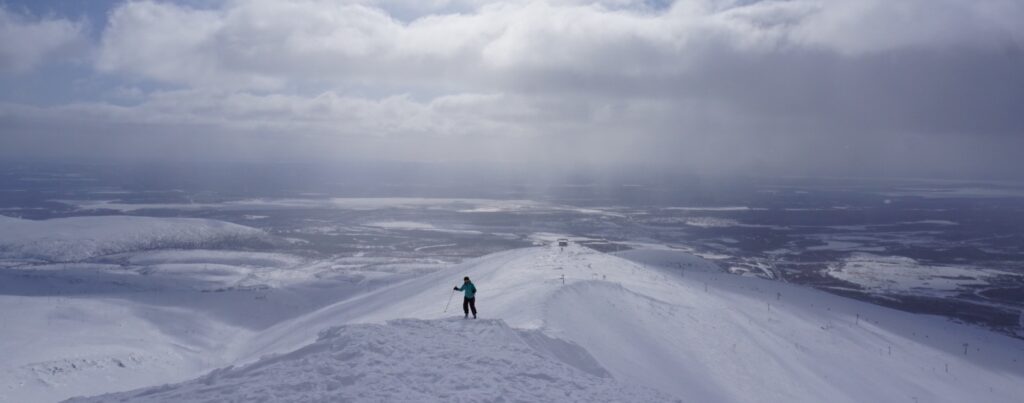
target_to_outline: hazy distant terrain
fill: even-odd
[[[343,267],[358,278],[427,270],[438,265],[539,242],[563,234],[601,251],[625,251],[637,243],[653,243],[692,252],[716,263],[722,271],[802,284],[910,311],[943,315],[1020,335],[1024,287],[1024,185],[1014,183],[905,180],[875,181],[848,179],[754,178],[716,180],[713,186],[699,179],[598,181],[585,178],[538,186],[523,178],[508,177],[507,182],[477,182],[454,177],[443,181],[413,180],[396,175],[394,181],[368,182],[355,175],[310,184],[311,173],[329,174],[319,168],[266,165],[251,167],[224,165],[213,178],[191,174],[147,176],[146,171],[105,166],[44,166],[11,164],[0,177],[0,215],[35,220],[75,216],[139,216],[207,219],[242,226],[221,236],[213,233],[176,245],[173,239],[152,239],[153,244],[116,245],[111,249],[35,256],[26,252],[41,249],[23,234],[0,237],[0,266],[9,267],[73,263],[146,267],[146,261],[111,254],[174,247],[229,248],[290,255]],[[219,287],[259,286],[259,281],[237,274],[223,275]],[[117,237],[117,226],[104,230]]]

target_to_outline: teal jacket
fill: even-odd
[[[465,295],[465,298],[474,298],[477,290],[475,286],[472,282],[467,282],[469,283],[464,283],[464,287],[455,287],[455,290],[464,291]]]

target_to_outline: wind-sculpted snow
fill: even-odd
[[[141,250],[176,248],[197,248],[214,246],[221,244],[258,238],[266,235],[262,230],[216,220],[185,218],[167,218],[124,216],[73,217],[36,221],[0,216],[0,257],[19,259],[35,259],[54,262],[79,261],[103,255]]]
[[[551,338],[537,331],[514,330],[499,320],[424,320],[402,319],[380,324],[347,325],[323,330],[316,342],[289,353],[264,358],[252,364],[214,371],[193,381],[84,399],[72,399],[71,402],[210,402],[214,401],[233,402],[263,401],[284,402],[559,402],[663,402],[676,400],[652,390],[617,382],[584,350],[571,343]]]

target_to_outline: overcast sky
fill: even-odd
[[[1024,0],[666,0],[544,1],[428,0],[412,1],[340,0],[136,1],[0,1],[0,158],[322,161],[351,160],[489,162],[535,166],[613,167],[617,165],[702,172],[856,175],[1024,177]]]

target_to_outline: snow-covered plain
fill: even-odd
[[[929,265],[920,263],[911,258],[895,256],[883,256],[866,253],[855,253],[839,264],[831,265],[827,270],[828,275],[841,280],[856,284],[864,289],[881,293],[911,295],[951,296],[966,292],[968,287],[986,285],[989,278],[1001,276],[1013,276],[1014,273],[992,269],[943,265]]]
[[[569,211],[594,215],[621,216],[621,214],[605,209],[583,208],[568,205],[547,203],[530,200],[508,200],[461,198],[429,198],[407,197],[363,198],[294,198],[272,199],[251,199],[230,201],[215,203],[128,203],[115,200],[51,200],[69,205],[83,211],[96,210],[111,210],[125,213],[146,210],[238,210],[263,209],[267,210],[298,209],[376,210],[381,209],[405,209],[420,208],[457,211],[463,213],[487,213],[517,211],[534,211],[538,210]]]
[[[426,223],[403,221],[389,221],[385,222],[374,222],[365,224],[365,226],[392,230],[421,231],[431,231],[452,233],[461,234],[481,234],[481,231],[450,229],[437,227],[431,224]]]
[[[71,401],[245,401],[259,397],[277,401],[630,401],[805,402],[921,401],[936,402],[1016,402],[1024,391],[1024,342],[938,317],[909,314],[787,284],[718,273],[697,257],[663,248],[651,252],[633,251],[617,257],[574,245],[568,248],[536,247],[494,254],[353,297],[272,326],[232,344],[227,356],[237,367],[216,371],[191,381]],[[466,274],[478,285],[481,321],[463,320],[457,300],[447,312],[443,311],[453,284]]]

